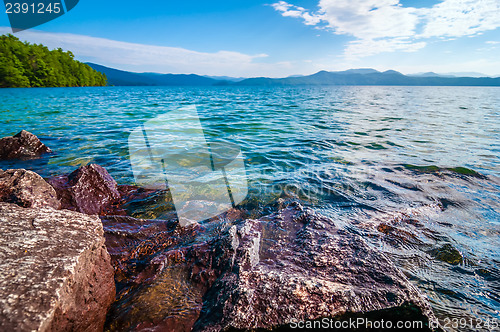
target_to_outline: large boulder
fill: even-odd
[[[420,320],[427,324],[435,318],[426,299],[382,253],[370,247],[359,235],[336,227],[333,220],[293,203],[273,214],[256,220],[240,218],[234,210],[208,223],[181,227],[170,221],[135,220],[128,217],[103,217],[108,247],[112,248],[117,281],[121,290],[118,299],[110,310],[108,325],[110,331],[132,330],[137,331],[145,330],[152,331],[169,330],[173,325],[180,331],[209,331],[288,328],[294,322],[327,318],[340,319],[346,315],[355,315],[407,320]],[[136,308],[132,313],[130,306]],[[231,223],[231,216],[236,217]]]
[[[55,189],[60,200],[63,208],[88,214],[105,214],[105,210],[112,204],[118,201],[121,196],[116,182],[104,168],[96,164],[91,164],[81,167],[70,174],[51,178],[47,180]]]
[[[0,202],[4,202],[13,203],[23,207],[29,208],[52,207],[56,209],[60,208],[60,204],[55,191],[52,186],[47,183],[43,178],[34,172],[22,169],[13,169],[5,171],[0,170]]]
[[[429,304],[425,298],[383,254],[372,249],[360,236],[335,227],[332,220],[295,204],[269,217],[258,220],[247,220],[230,228],[225,251],[229,259],[221,266],[222,274],[204,297],[203,309],[193,329],[199,331],[216,331],[232,329],[250,329],[283,327],[293,323],[351,315],[392,310],[388,316],[422,320],[429,325],[429,319],[435,319]],[[414,317],[407,317],[408,307],[417,313]]]
[[[115,286],[110,257],[105,247],[102,224],[97,217],[65,210],[55,210],[51,208],[21,208],[14,204],[0,203],[0,330],[5,331],[102,331],[108,307],[115,299]]]
[[[38,157],[45,153],[49,153],[53,151],[45,145],[33,134],[27,131],[23,130],[17,134],[13,136],[5,137],[0,139],[0,160],[5,159],[29,159]]]

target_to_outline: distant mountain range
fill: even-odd
[[[440,74],[432,72],[425,72],[427,73],[423,73],[409,74],[408,76],[432,77],[477,77],[475,78],[484,77],[493,77],[481,73],[475,72],[458,72],[444,73]]]
[[[223,76],[221,77],[179,74],[137,73],[119,70],[92,63],[86,63],[91,67],[107,76],[109,85],[122,86],[142,86],[146,85],[153,86],[252,86],[286,86],[309,85],[367,85],[430,86],[500,86],[500,78],[482,77],[457,77],[447,74],[426,73],[411,75],[405,75],[399,72],[392,70],[381,72],[374,69],[366,68],[332,72],[323,71],[307,76],[291,76],[284,78],[273,78],[261,77],[244,79]]]
[[[147,73],[137,73],[119,70],[92,63],[85,63],[92,68],[106,75],[108,80],[108,85],[121,86],[210,86],[224,81],[215,79],[208,77],[192,74],[188,75],[184,74],[169,74]]]
[[[300,77],[291,77],[275,79],[262,77],[256,78],[250,78],[233,84],[238,85],[256,85],[260,86],[293,85],[378,85],[421,86],[500,86],[500,78],[494,78],[484,77],[480,78],[464,77],[448,77],[437,75],[414,76],[404,75],[396,71],[392,70],[381,72],[371,69],[352,69],[347,71],[333,72],[321,71],[312,75]]]

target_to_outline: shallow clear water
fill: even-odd
[[[98,88],[0,89],[0,137],[14,134],[23,129],[33,132],[57,153],[37,160],[0,162],[0,168],[29,168],[46,177],[72,171],[78,166],[93,162],[103,165],[120,184],[130,184],[134,182],[128,158],[127,140],[129,133],[143,122],[183,105],[196,105],[207,136],[238,144],[243,151],[251,190],[243,206],[262,214],[271,211],[277,197],[293,197],[329,216],[340,226],[360,234],[375,247],[387,253],[428,296],[440,318],[464,317],[478,319],[500,318],[500,88],[452,87],[293,87],[289,88],[223,87],[198,88],[144,87],[108,87]]]

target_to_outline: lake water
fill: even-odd
[[[70,172],[79,166],[92,162],[104,166],[120,184],[133,184],[134,180],[128,156],[127,138],[131,131],[149,119],[186,105],[196,105],[207,137],[238,144],[244,154],[250,190],[242,206],[258,216],[273,211],[277,197],[294,198],[330,217],[340,226],[363,236],[373,247],[386,253],[429,298],[439,319],[467,318],[479,323],[500,317],[500,88],[468,87],[341,87],[116,87],[94,88],[0,89],[0,137],[14,134],[24,129],[34,133],[56,153],[37,160],[0,162],[0,168],[28,168],[46,177]],[[152,217],[161,218],[161,213]]]

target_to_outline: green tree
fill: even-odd
[[[103,86],[107,85],[107,80],[105,75],[74,59],[74,55],[70,51],[65,52],[60,48],[51,51],[46,47],[40,44],[31,44],[27,42],[22,42],[15,36],[9,34],[0,36],[0,87],[58,87],[81,86]]]

